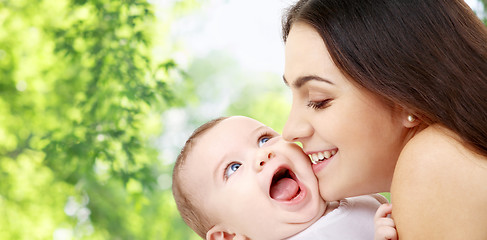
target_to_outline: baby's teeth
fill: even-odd
[[[331,153],[331,155],[335,155],[336,154],[336,150],[332,150]]]
[[[324,153],[324,157],[327,159],[331,157],[332,154],[328,151],[325,151]]]
[[[324,156],[322,152],[319,152],[317,156],[320,160],[323,160],[324,158]]]

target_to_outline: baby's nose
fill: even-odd
[[[264,150],[264,149],[258,153],[257,158],[255,162],[255,166],[258,171],[262,170],[265,164],[273,158],[275,157],[275,153],[271,150]]]

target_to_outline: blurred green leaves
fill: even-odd
[[[185,103],[175,92],[174,74],[185,78],[182,70],[169,57],[160,62],[153,61],[154,33],[157,29],[153,6],[146,1],[140,0],[111,1],[107,0],[53,0],[35,1],[20,0],[16,1],[0,1],[0,21],[2,28],[0,35],[0,216],[0,239],[173,239],[185,236],[170,236],[169,225],[177,215],[174,206],[166,206],[171,192],[161,190],[157,180],[163,171],[158,160],[158,152],[150,144],[150,138],[159,135],[161,130],[160,115],[165,109]],[[189,2],[184,8],[192,8]]]

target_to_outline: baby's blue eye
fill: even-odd
[[[259,140],[259,147],[263,147],[261,146],[263,145],[272,138],[268,136],[263,136],[265,137],[261,137]]]
[[[235,173],[242,164],[235,162],[233,162],[229,164],[225,170],[224,176],[225,178],[229,178],[233,173]]]

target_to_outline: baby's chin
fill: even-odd
[[[311,225],[322,217],[325,213],[327,206],[326,202],[323,199],[319,198],[316,203],[312,203],[317,207],[313,207],[305,210],[301,214],[297,216],[294,214],[292,219],[288,222],[288,224],[293,225],[300,225],[307,226],[304,228],[306,228]],[[319,196],[319,192],[316,192],[314,196]]]
[[[286,239],[291,237],[303,231],[308,228],[316,222],[325,214],[326,206],[325,201],[320,201],[320,207],[318,211],[316,211],[312,214],[303,215],[303,219],[295,219],[295,221],[290,221],[286,224],[280,229],[273,229],[269,235],[262,238],[256,238],[259,239]]]

